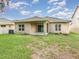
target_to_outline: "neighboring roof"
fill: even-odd
[[[17,20],[14,22],[28,22],[39,21],[43,21],[56,22],[70,22],[70,20],[65,20],[56,18],[48,17],[40,17],[34,16],[36,17],[29,18],[27,19]]]
[[[0,24],[14,24],[13,21],[3,18],[0,18]]]
[[[77,5],[71,18],[73,18],[76,12],[79,7],[79,5]]]

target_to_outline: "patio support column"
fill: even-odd
[[[47,32],[47,23],[45,21],[44,26],[44,31],[45,35],[49,34]]]

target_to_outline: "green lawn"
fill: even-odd
[[[60,35],[56,34],[50,34],[46,36],[39,36],[25,35],[0,35],[0,59],[33,59],[31,58],[32,50],[31,48],[27,48],[28,45],[33,43],[33,46],[39,48],[46,47],[50,45],[57,44],[61,47],[64,48],[66,46],[72,47],[70,48],[73,49],[79,49],[79,34],[76,34],[72,33],[68,35],[66,35],[58,34]],[[39,43],[43,42],[47,44],[45,45],[41,45],[41,46],[37,43],[41,42]]]

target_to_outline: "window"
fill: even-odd
[[[56,24],[55,27],[56,32],[57,31],[61,31],[61,24]]]
[[[6,27],[6,25],[1,25],[1,27]]]
[[[61,31],[61,24],[59,24],[59,31]]]
[[[22,24],[23,25],[19,25],[19,31],[24,31],[24,25]]]

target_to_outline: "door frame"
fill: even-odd
[[[36,31],[38,32],[45,32],[44,31],[44,24],[38,24],[37,24],[36,28],[37,26]],[[43,26],[39,27],[38,29],[38,27],[39,25],[41,25]],[[39,29],[40,28],[40,31],[39,30]]]

